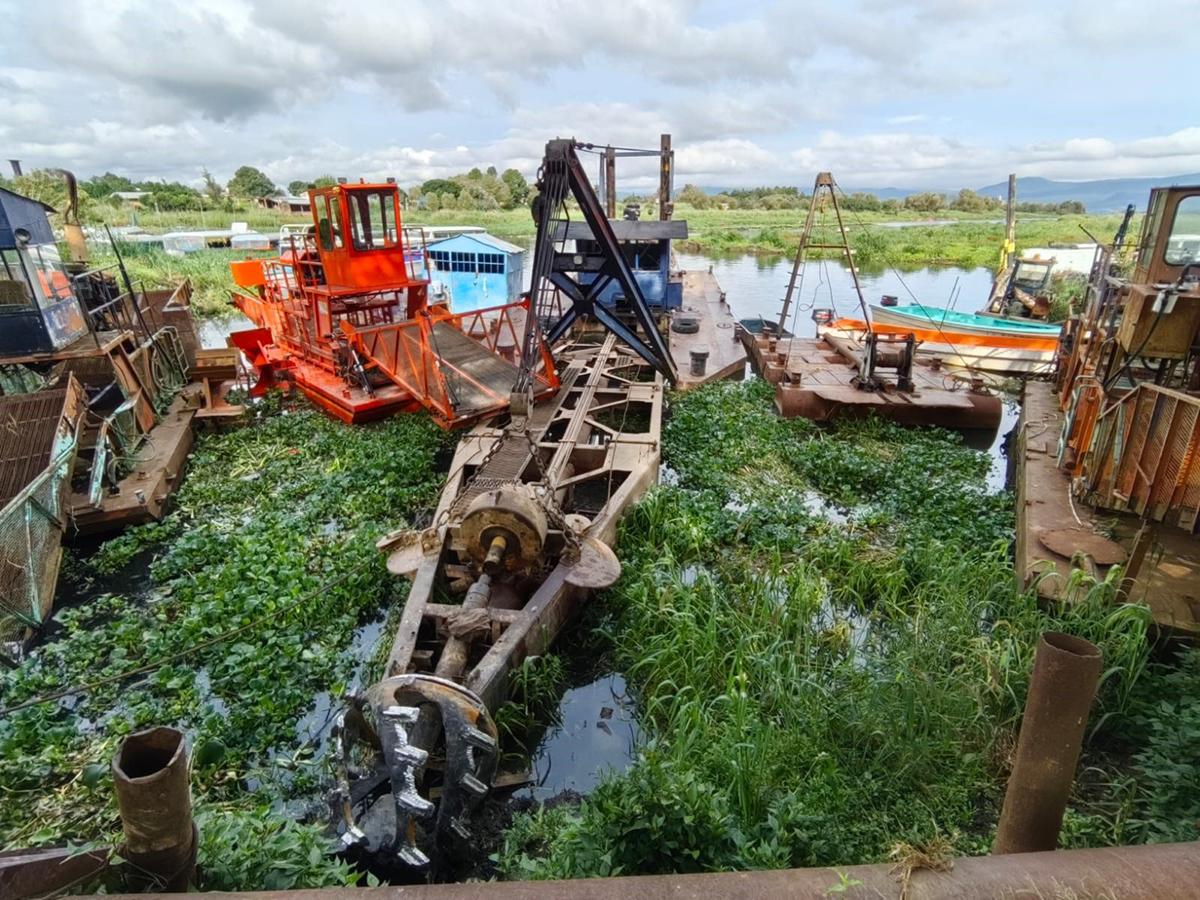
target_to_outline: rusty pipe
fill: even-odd
[[[1102,664],[1102,652],[1093,644],[1077,636],[1046,631],[1038,643],[1013,769],[1008,784],[992,853],[1003,854],[1055,850],[1071,788],[1083,736],[1097,688]]]
[[[187,748],[183,733],[174,728],[156,727],[130,735],[123,740],[112,763],[115,788],[125,840],[122,854],[133,866],[136,880],[142,880],[144,887],[173,892],[186,891],[194,876],[197,836],[192,817]]]

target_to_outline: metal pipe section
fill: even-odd
[[[143,879],[145,887],[170,892],[186,892],[194,876],[198,836],[192,818],[187,747],[183,733],[174,728],[157,727],[130,735],[122,742],[112,763],[114,783],[125,839],[122,855],[132,864],[135,879]]]
[[[1117,897],[1127,900],[1190,896],[1200,880],[1200,843],[1193,842],[954,859],[948,870],[914,869],[905,886],[896,867],[890,864],[786,870],[598,878],[563,881],[467,883],[263,892],[221,896],[242,896],[256,900],[537,900],[622,900],[631,896],[644,900],[677,900],[684,897],[694,900],[756,900],[760,898],[822,898],[844,893],[848,897],[907,898],[911,900],[981,900],[1002,897]]]
[[[1039,639],[1014,762],[993,847],[994,855],[1055,850],[1072,784],[1083,736],[1101,672],[1102,654],[1096,646],[1080,637],[1049,631]]]

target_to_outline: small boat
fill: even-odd
[[[912,334],[918,343],[917,357],[936,357],[949,367],[1009,376],[1035,376],[1051,374],[1058,344],[1059,326],[1019,319],[1004,319],[978,314],[961,313],[913,304],[909,306],[889,308],[871,305],[872,321],[869,325],[861,319],[840,318],[818,328],[818,334],[828,331],[859,338],[868,330],[881,334]]]

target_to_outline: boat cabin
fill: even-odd
[[[427,283],[423,243],[412,244],[406,237],[401,222],[401,210],[398,186],[393,183],[374,184],[362,182],[355,184],[339,184],[310,191],[318,259],[304,261],[307,266],[319,262],[321,282],[331,294],[357,294],[387,290],[400,290],[412,285]]]
[[[522,289],[524,249],[483,232],[458,234],[432,241],[427,247],[432,274],[436,281],[434,291],[448,300],[451,310],[455,312],[472,312],[508,303],[519,295]]]
[[[610,220],[614,233],[637,282],[647,302],[651,307],[662,310],[679,309],[683,303],[683,286],[680,280],[671,278],[671,241],[688,238],[687,221],[677,219],[657,220],[643,220],[628,216],[624,218]],[[597,252],[597,246],[586,221],[569,221],[566,226],[565,239],[575,242],[576,252],[585,256]],[[601,292],[599,301],[611,305],[620,303],[619,288],[615,281]],[[579,273],[580,284],[591,284],[597,276],[593,273]]]
[[[0,355],[21,355],[56,352],[87,334],[88,327],[83,311],[72,289],[71,278],[62,263],[47,215],[53,209],[35,200],[0,188]]]

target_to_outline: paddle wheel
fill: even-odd
[[[462,426],[506,409],[525,352],[533,354],[526,367],[533,375],[533,394],[544,397],[559,385],[547,346],[534,322],[535,340],[526,342],[527,299],[462,315],[453,314],[446,305],[429,303],[424,238],[402,226],[398,187],[394,184],[340,184],[310,192],[314,223],[305,234],[291,234],[277,259],[232,262],[233,280],[242,290],[233,295],[236,305],[259,327],[229,335],[232,343],[243,351],[260,376],[252,393],[261,395],[281,381],[291,382],[330,413],[352,424],[396,413],[427,408],[444,428]]]

